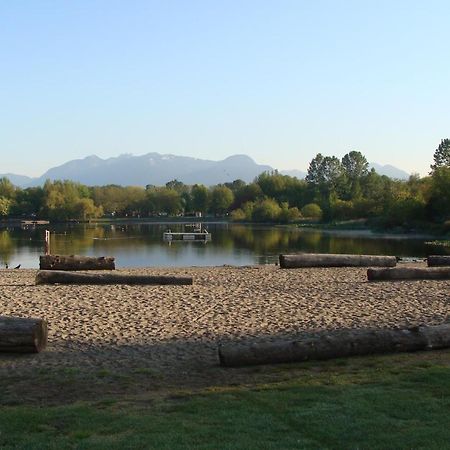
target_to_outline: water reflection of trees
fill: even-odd
[[[9,264],[16,255],[18,253],[23,250],[33,253],[37,253],[44,249],[44,239],[43,230],[33,227],[23,229],[19,227],[15,228],[12,228],[8,228],[0,231],[0,259],[2,264]]]
[[[8,231],[0,231],[0,262],[4,265],[9,263],[14,252],[15,246]]]
[[[113,255],[115,251],[142,251],[143,247],[148,250],[165,246],[170,254],[177,254],[185,252],[188,248],[193,249],[196,254],[208,254],[244,250],[257,255],[272,255],[288,252],[350,253],[361,254],[381,254],[410,255],[421,256],[426,251],[422,241],[410,239],[397,240],[376,238],[351,234],[345,235],[326,233],[320,230],[302,229],[291,227],[276,227],[256,226],[237,224],[208,224],[208,228],[212,236],[212,242],[205,244],[197,242],[182,242],[174,243],[169,247],[167,243],[163,242],[162,235],[168,228],[176,232],[187,231],[183,224],[130,224],[119,226],[109,225],[76,227],[71,234],[77,249],[86,250],[91,246],[99,253]]]
[[[82,254],[92,249],[94,238],[102,238],[104,235],[104,230],[100,227],[77,226],[79,227],[70,227],[67,229],[57,229],[51,232],[50,237],[50,249],[52,254]]]
[[[329,233],[324,233],[320,230],[304,230],[284,227],[261,228],[242,225],[236,225],[228,231],[233,237],[234,245],[240,248],[246,248],[258,254],[270,254],[287,252],[330,253],[371,254],[392,254],[402,256],[422,256],[426,250],[421,240],[407,239],[390,239],[374,238],[366,236],[336,235]]]
[[[286,251],[290,249],[297,249],[301,247],[301,234],[296,230],[286,228],[276,227],[268,228],[251,227],[240,225],[230,228],[230,233],[233,243],[238,247],[250,249],[260,254],[267,253],[277,253],[281,251]]]
[[[260,262],[273,261],[274,256],[280,253],[309,252],[324,253],[387,254],[402,256],[425,256],[429,249],[424,245],[423,240],[374,238],[352,234],[343,235],[328,233],[319,230],[303,229],[291,227],[274,227],[237,224],[207,224],[213,240],[205,244],[201,242],[175,242],[171,245],[163,241],[163,233],[169,228],[173,231],[187,231],[182,224],[150,224],[149,223],[119,225],[115,224],[71,224],[59,225],[51,228],[51,253],[56,254],[88,254],[109,256],[126,255],[131,264],[134,256],[139,257],[166,253],[172,257],[183,256],[185,261],[192,261],[191,265],[197,265],[200,259],[202,265],[208,265],[208,256],[217,263],[222,255],[247,255]],[[44,228],[35,227],[27,229],[14,228],[0,231],[0,262],[4,264],[9,263],[18,252],[23,251],[36,255],[43,254],[44,248]],[[445,249],[432,250],[443,254]]]

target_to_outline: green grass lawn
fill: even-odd
[[[167,449],[287,449],[292,448],[331,449],[450,449],[450,365],[446,359],[450,357],[450,353],[430,352],[425,358],[423,354],[397,355],[336,360],[327,362],[276,366],[276,370],[279,374],[278,381],[256,382],[234,386],[211,386],[195,391],[179,389],[161,396],[143,395],[127,398],[99,398],[94,401],[55,406],[27,405],[2,406],[0,410],[0,448],[55,449],[73,448],[82,449],[135,449],[144,448]],[[259,371],[264,372],[266,367],[259,367]]]

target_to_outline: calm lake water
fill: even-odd
[[[120,268],[131,267],[166,266],[197,266],[248,265],[274,263],[280,253],[310,252],[325,253],[375,254],[394,255],[404,257],[424,257],[430,254],[443,254],[450,253],[450,248],[426,245],[426,237],[374,234],[368,231],[328,231],[299,228],[217,223],[205,224],[212,237],[211,242],[174,242],[170,245],[162,240],[163,232],[170,228],[173,232],[182,231],[193,231],[181,224],[132,223],[114,224],[68,224],[52,226],[0,229],[0,263],[3,267],[7,263],[11,268],[20,263],[22,268],[37,268],[39,264],[39,257],[44,251],[44,231],[48,228],[51,232],[51,252],[55,254],[101,256],[115,256],[116,266]]]

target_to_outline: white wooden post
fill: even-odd
[[[45,230],[45,255],[50,255],[50,232],[49,230]]]

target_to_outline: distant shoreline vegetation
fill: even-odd
[[[68,180],[48,181],[41,187],[17,188],[6,178],[0,178],[0,220],[28,218],[26,219],[58,221],[128,218],[136,219],[181,217],[202,220],[206,217],[230,220],[238,222],[291,224],[320,223],[335,227],[368,227],[386,230],[415,231],[425,230],[444,235],[450,233],[450,139],[443,139],[435,153],[430,175],[422,178],[414,174],[407,180],[395,180],[369,169],[368,161],[360,152],[354,151],[347,154],[340,160],[334,156],[324,156],[319,153],[312,159],[305,179],[299,179],[273,171],[260,174],[250,183],[239,180],[210,187],[201,184],[187,185],[177,180],[169,181],[165,186],[125,187],[116,185],[88,186]]]

